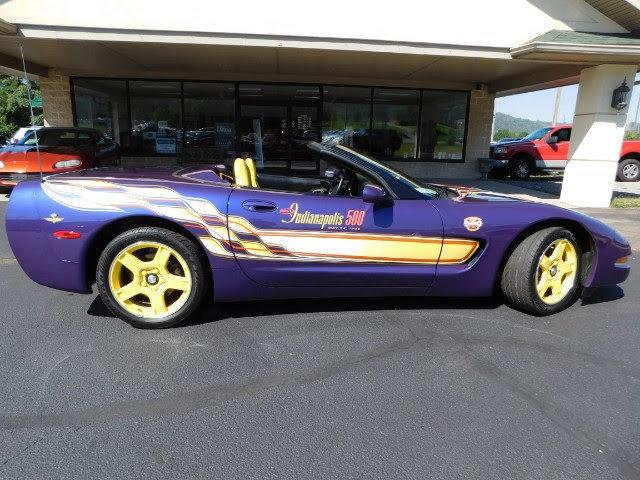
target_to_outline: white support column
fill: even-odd
[[[608,207],[611,199],[625,127],[628,107],[618,112],[610,106],[614,89],[620,85],[625,77],[630,88],[633,88],[637,65],[601,65],[582,70],[580,77],[579,89],[571,137],[571,144],[561,192],[561,201],[574,206],[585,207]]]

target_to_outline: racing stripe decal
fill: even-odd
[[[51,179],[43,184],[43,191],[53,200],[70,208],[86,211],[121,212],[128,207],[144,208],[160,216],[177,221],[194,233],[211,254],[217,256],[264,260],[309,261],[367,263],[448,264],[459,264],[467,262],[478,249],[479,244],[476,240],[449,238],[430,238],[408,235],[391,235],[374,233],[270,229],[258,229],[244,217],[223,215],[212,203],[200,198],[183,197],[171,188],[155,185],[135,185],[117,184],[102,180],[74,180],[68,181]]]

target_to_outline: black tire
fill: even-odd
[[[628,158],[619,162],[617,173],[617,180],[623,182],[634,182],[640,180],[640,160],[636,158]]]
[[[501,289],[508,303],[515,308],[519,310],[541,316],[550,315],[561,311],[574,303],[579,296],[581,291],[580,281],[581,277],[581,253],[580,246],[574,234],[570,231],[561,227],[552,227],[535,232],[521,242],[511,254],[508,259],[504,268],[501,280]],[[539,261],[553,242],[561,239],[567,240],[575,247],[576,261],[576,267],[574,283],[559,302],[553,304],[545,303],[541,298],[536,288],[536,279]]]
[[[191,240],[178,233],[166,229],[155,227],[141,227],[124,232],[111,241],[103,251],[98,261],[96,275],[96,283],[101,297],[105,305],[118,317],[137,328],[163,328],[177,325],[185,320],[195,312],[201,304],[209,285],[209,279],[197,248]],[[183,258],[189,271],[191,284],[186,300],[178,310],[161,318],[147,318],[133,314],[124,308],[115,298],[110,285],[109,277],[112,264],[117,256],[125,249],[140,242],[152,242],[160,244],[174,250]]]
[[[528,180],[533,172],[534,168],[533,163],[530,158],[523,156],[518,156],[511,161],[509,165],[509,175],[511,179],[516,180]]]

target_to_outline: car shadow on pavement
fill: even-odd
[[[349,312],[391,310],[430,310],[451,309],[490,310],[498,308],[504,303],[500,297],[479,298],[405,297],[359,298],[303,299],[235,302],[204,305],[190,320],[180,323],[179,327],[200,325],[230,318],[255,317],[325,312]],[[87,310],[88,315],[95,316],[116,318],[97,295]]]
[[[603,303],[611,301],[619,300],[625,296],[624,291],[620,286],[615,285],[615,286],[604,287],[600,287],[587,294],[582,296],[580,300],[582,305],[589,305]]]
[[[494,310],[504,305],[504,300],[499,294],[492,297],[471,298],[449,297],[401,297],[306,299],[256,301],[222,303],[205,305],[188,321],[182,323],[177,327],[194,326],[231,318],[255,317],[312,313],[358,312],[388,310],[453,310],[457,309],[468,310]],[[617,286],[597,288],[588,295],[580,298],[580,304],[584,306],[618,300],[624,297],[624,290]],[[116,318],[105,305],[99,296],[96,296],[86,312],[93,316]]]

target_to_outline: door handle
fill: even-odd
[[[276,210],[276,204],[272,202],[267,201],[255,200],[247,200],[242,203],[242,207],[247,210],[253,212],[270,212]]]

